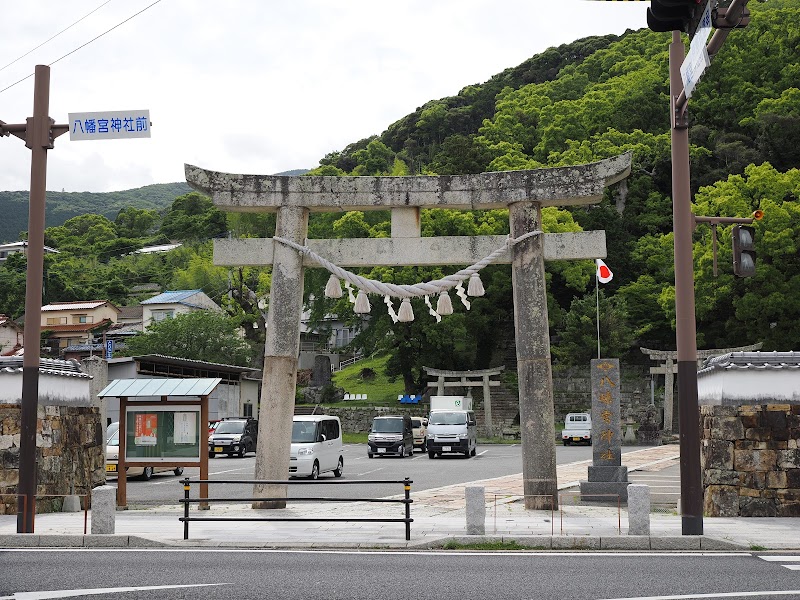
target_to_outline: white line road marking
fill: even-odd
[[[489,450],[485,450],[483,451],[478,453],[477,456],[481,456],[487,453],[488,451]]]
[[[365,475],[369,475],[369,474],[377,472],[384,469],[383,467],[380,467],[369,471],[364,472],[362,473],[357,474],[361,476]]]
[[[620,598],[600,599],[601,600],[687,600],[702,599],[725,598],[737,598],[760,596],[782,596],[800,594],[800,590],[790,590],[768,591],[762,591],[701,594],[677,595],[640,597],[642,596]]]
[[[230,583],[210,583],[208,584],[166,585],[162,586],[144,586],[130,587],[83,589],[28,592],[18,592],[11,596],[6,596],[0,597],[0,600],[45,600],[52,599],[115,593],[124,593],[134,591],[146,591],[168,589],[203,587],[225,585],[233,585]]]
[[[794,555],[759,555],[758,558],[770,562],[800,562],[800,555],[792,556]]]
[[[711,558],[728,557],[750,558],[754,555],[749,552],[725,551],[674,552],[670,551],[658,552],[614,552],[610,551],[548,552],[538,552],[534,554],[528,551],[450,551],[444,556],[441,551],[425,550],[371,550],[367,552],[361,549],[324,550],[326,549],[310,550],[301,549],[217,548],[190,547],[184,548],[163,547],[155,548],[87,548],[30,547],[32,548],[2,548],[3,552],[15,553],[76,552],[104,552],[132,553],[136,552],[151,553],[163,552],[168,553],[218,553],[222,551],[229,553],[250,553],[336,555],[358,554],[363,556],[370,555],[411,555],[434,556],[494,557],[521,556],[532,559],[540,557],[614,557],[618,558],[641,557],[707,557]]]
[[[800,565],[796,565],[794,564],[786,565],[787,564],[783,565],[782,566],[790,570],[795,570],[800,571]]]

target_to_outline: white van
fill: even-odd
[[[341,477],[343,473],[342,438],[342,431],[339,417],[323,415],[294,415],[293,420],[289,477],[307,477],[311,479],[317,479],[321,473],[332,472],[335,477]]]
[[[431,410],[428,421],[426,446],[429,458],[432,459],[445,453],[459,453],[468,458],[476,455],[477,441],[475,412],[468,410]]]

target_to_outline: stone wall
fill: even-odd
[[[342,424],[342,428],[344,432],[351,433],[368,432],[371,427],[373,419],[379,416],[394,415],[425,416],[428,411],[429,405],[418,405],[414,408],[399,407],[395,408],[381,407],[372,408],[362,407],[352,407],[325,405],[325,414],[339,417]]]
[[[554,375],[554,401],[556,423],[563,423],[567,413],[590,411],[591,403],[591,383],[588,369],[575,369]],[[368,431],[375,416],[387,414],[408,414],[412,416],[426,416],[429,411],[429,404],[410,405],[401,405],[398,400],[396,407],[378,408],[348,408],[346,402],[341,402],[334,405],[325,404],[326,413],[340,417],[344,432],[364,432]],[[635,371],[630,377],[621,381],[620,401],[623,421],[640,421],[641,414],[649,407],[650,397],[649,378]],[[519,412],[518,393],[503,386],[491,388],[493,424],[498,432],[509,429],[519,428]],[[483,392],[481,387],[472,388],[473,405],[478,423],[478,430],[482,436],[484,424]],[[448,394],[454,395],[468,393],[466,388],[448,388]],[[655,398],[656,406],[660,408],[663,404],[663,398]],[[514,401],[509,403],[509,398]]]
[[[758,406],[701,406],[702,439],[701,444],[701,463],[704,474],[704,511],[707,516],[733,517],[738,516],[755,517],[800,516],[800,405],[771,404]]]
[[[99,410],[95,407],[40,406],[37,410],[37,497],[37,513],[61,510],[64,495],[73,494],[81,495],[90,493],[92,488],[105,483],[105,458],[103,442],[103,432]],[[0,404],[0,494],[11,494],[11,496],[0,496],[0,514],[17,514],[16,492],[19,481],[20,452],[20,404]]]

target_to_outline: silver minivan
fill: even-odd
[[[291,443],[289,477],[306,477],[317,480],[321,473],[332,472],[335,477],[342,477],[344,465],[342,453],[342,432],[340,419],[334,416],[320,415],[294,415],[293,420]]]

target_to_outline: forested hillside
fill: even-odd
[[[615,279],[600,288],[601,344],[604,356],[620,356],[626,363],[646,362],[638,347],[674,349],[674,290],[667,61],[670,36],[643,29],[616,36],[589,38],[549,50],[480,84],[467,85],[457,95],[426,103],[375,136],[351,144],[322,158],[311,174],[338,175],[451,174],[538,168],[583,163],[630,151],[634,161],[631,177],[609,191],[599,206],[567,210],[545,209],[542,222],[547,233],[599,229],[607,231],[608,260]],[[734,278],[731,267],[730,227],[717,227],[719,276],[713,277],[711,230],[699,224],[694,237],[698,348],[715,348],[763,342],[765,350],[793,350],[800,341],[800,83],[800,1],[772,0],[766,4],[751,2],[752,21],[746,29],[733,31],[690,99],[692,180],[696,215],[747,217],[758,207],[766,216],[756,224],[757,274],[749,279]],[[47,242],[63,252],[47,259],[46,300],[106,298],[123,304],[132,285],[152,281],[172,289],[201,288],[224,304],[256,346],[263,341],[263,303],[270,285],[268,269],[221,269],[212,265],[209,239],[217,235],[270,236],[275,227],[273,216],[221,213],[200,196],[183,190],[165,212],[135,209],[76,217],[48,230]],[[454,301],[455,313],[436,324],[421,301],[414,303],[415,322],[392,323],[380,299],[373,299],[372,318],[353,344],[365,352],[389,352],[389,372],[403,378],[408,392],[416,391],[423,380],[421,365],[470,370],[506,363],[514,331],[510,268],[494,265],[481,272],[487,295],[474,299],[470,312]],[[552,352],[555,367],[586,364],[596,353],[594,264],[591,260],[547,263]],[[508,233],[507,211],[464,212],[422,211],[422,235],[475,235]],[[390,230],[389,214],[385,212],[312,214],[309,238],[386,236]],[[322,297],[328,273],[315,268],[306,273],[305,288],[311,314],[322,325],[326,314],[335,313],[358,321],[346,299],[335,302]],[[24,264],[10,260],[0,268],[0,311],[18,317],[22,309],[19,282],[24,279]],[[446,268],[385,268],[365,270],[364,275],[398,284],[439,278],[462,267]],[[182,249],[160,256],[129,257],[132,248],[165,240],[185,241]]]
[[[169,184],[155,184],[136,189],[105,193],[79,192],[60,192],[48,191],[46,197],[46,226],[62,225],[67,219],[78,215],[90,213],[100,214],[113,220],[122,208],[131,207],[164,211],[178,196],[188,193],[191,188],[184,182]],[[20,231],[27,231],[29,198],[29,191],[0,191],[0,214],[4,215],[0,222],[0,244],[19,240]]]

